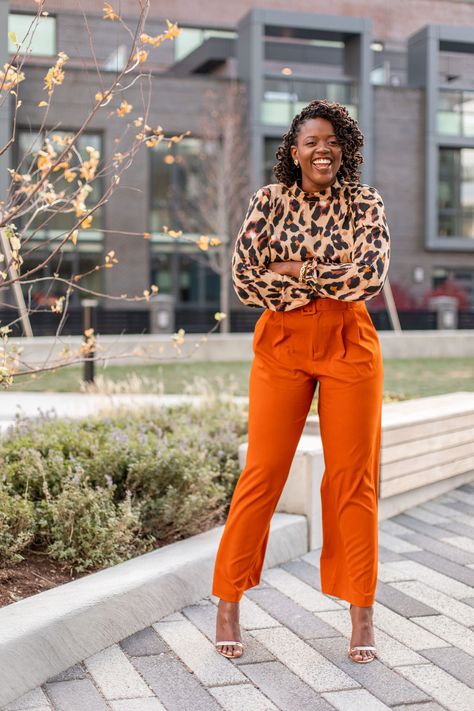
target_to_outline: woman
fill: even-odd
[[[239,628],[239,601],[245,590],[259,583],[273,513],[281,496],[318,382],[318,410],[325,465],[321,486],[323,543],[320,560],[321,592],[350,602],[352,634],[348,655],[355,662],[366,663],[375,657],[373,613],[378,561],[377,509],[380,453],[383,364],[378,337],[365,303],[381,291],[389,268],[390,238],[382,199],[376,188],[360,183],[361,146],[364,140],[357,124],[341,104],[315,99],[296,116],[277,151],[274,172],[279,182],[262,187],[253,195],[235,245],[232,261],[233,285],[240,300],[247,305],[266,309],[256,323],[253,340],[254,357],[250,374],[248,447],[246,465],[237,481],[215,563],[212,593],[220,598],[216,623],[216,649],[225,656],[236,657],[244,653]]]

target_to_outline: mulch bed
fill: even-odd
[[[4,607],[22,599],[76,579],[91,572],[76,574],[71,574],[63,564],[51,560],[45,555],[40,553],[28,552],[23,561],[10,566],[0,567],[0,607]]]

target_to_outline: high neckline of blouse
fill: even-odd
[[[330,186],[314,191],[304,191],[298,184],[296,180],[289,189],[292,194],[298,199],[309,200],[317,200],[321,198],[335,197],[339,194],[339,190],[341,187],[341,183],[337,176],[334,181]]]

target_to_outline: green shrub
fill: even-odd
[[[18,562],[24,559],[20,552],[25,550],[34,539],[35,531],[35,515],[34,506],[31,502],[17,494],[12,492],[4,485],[0,484],[0,564],[4,565]]]
[[[132,506],[130,495],[116,506],[113,500],[113,488],[91,488],[86,480],[78,481],[68,476],[60,494],[56,497],[47,496],[38,506],[39,538],[51,558],[68,564],[71,569],[81,572],[90,568],[111,566],[152,548],[153,540],[140,537],[141,530],[139,506]]]
[[[189,404],[136,411],[119,410],[101,418],[77,420],[59,419],[46,416],[33,420],[19,420],[15,430],[0,442],[0,464],[5,487],[36,511],[37,529],[34,544],[78,572],[119,562],[157,545],[193,535],[222,521],[239,474],[238,445],[246,437],[247,417],[244,409],[231,401],[209,397],[199,406]],[[25,523],[25,534],[29,544],[32,539],[30,523]]]

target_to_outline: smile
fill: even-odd
[[[311,161],[313,166],[316,170],[327,170],[331,164],[332,162],[331,160],[327,159],[318,159],[318,160]]]

